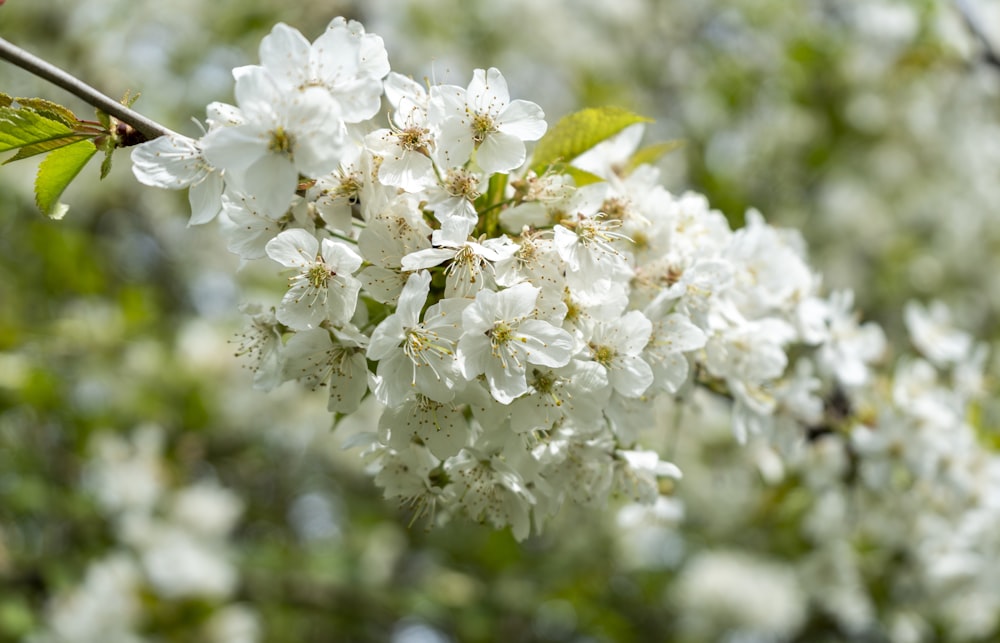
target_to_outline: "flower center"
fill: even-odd
[[[514,338],[514,330],[506,321],[497,321],[491,329],[487,330],[486,333],[494,347],[506,344]]]
[[[610,367],[611,364],[616,356],[617,352],[613,347],[602,345],[598,345],[591,343],[590,346],[594,361],[606,367]]]
[[[445,182],[445,188],[450,195],[457,197],[462,197],[472,202],[481,195],[478,191],[478,181],[475,175],[461,168],[449,170]]]
[[[306,273],[306,277],[311,286],[316,289],[320,289],[325,287],[331,277],[335,275],[323,262],[317,262],[310,267]]]
[[[293,155],[294,139],[293,135],[287,132],[283,127],[280,126],[275,129],[270,131],[271,138],[268,145],[268,149],[272,152],[290,157]]]
[[[426,153],[427,147],[429,130],[421,127],[413,126],[397,132],[399,145],[405,149],[411,151]]]
[[[602,212],[609,218],[616,219],[626,219],[628,215],[628,202],[621,198],[613,197],[605,200],[599,209]]]
[[[360,200],[360,196],[363,185],[360,173],[350,173],[342,175],[339,183],[333,191],[334,197],[344,198],[352,204],[357,204]]]
[[[472,119],[472,123],[473,139],[477,144],[482,143],[487,135],[498,130],[493,118],[489,114],[481,113],[474,113]]]

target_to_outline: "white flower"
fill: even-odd
[[[591,329],[587,342],[591,359],[605,370],[611,387],[625,397],[637,397],[643,394],[653,382],[654,378],[650,365],[642,359],[641,354],[651,335],[652,323],[641,312],[632,310],[616,321],[596,321]]]
[[[399,498],[402,503],[416,508],[415,519],[427,513],[436,518],[435,510],[439,502],[447,507],[454,498],[453,485],[442,484],[446,477],[441,469],[441,463],[424,445],[411,443],[404,449],[398,450],[382,447],[375,451],[380,467],[375,476],[376,483],[383,488],[386,498]]]
[[[403,194],[391,202],[386,208],[370,219],[358,238],[358,248],[367,262],[374,264],[363,269],[359,276],[367,293],[375,300],[384,303],[393,303],[402,291],[408,277],[401,267],[403,257],[430,247],[431,229],[424,220],[415,198],[411,195]]]
[[[263,390],[271,390],[281,383],[282,358],[281,353],[282,343],[281,332],[273,309],[264,312],[259,305],[243,305],[241,311],[249,317],[246,327],[238,336],[238,346],[235,352],[236,356],[247,356],[252,362],[249,368],[254,372],[254,387]]]
[[[271,216],[280,216],[288,207],[297,189],[300,173],[310,177],[323,176],[338,167],[346,137],[339,107],[322,88],[309,86],[299,91],[289,91],[277,82],[261,67],[243,67],[235,71],[236,79],[235,95],[243,118],[243,123],[211,130],[202,140],[205,158],[216,167],[225,169],[227,180],[235,180],[240,189],[256,197],[265,213]]]
[[[472,520],[487,521],[499,528],[509,524],[516,540],[523,540],[530,532],[530,511],[536,500],[517,471],[498,457],[490,457],[470,449],[463,449],[458,455],[447,462],[447,471],[457,488],[456,493],[465,511]]]
[[[149,513],[164,492],[166,479],[161,460],[164,436],[162,430],[153,424],[134,432],[130,442],[114,434],[100,434],[94,439],[91,447],[95,453],[86,470],[85,484],[96,497],[101,507],[109,513]]]
[[[378,382],[374,392],[379,401],[390,407],[400,405],[411,392],[418,392],[437,402],[449,402],[454,396],[454,387],[458,374],[455,364],[455,348],[461,332],[461,312],[469,300],[444,300],[428,309],[421,323],[419,318],[429,292],[431,276],[426,270],[411,275],[399,298],[395,312],[382,321],[372,333],[367,353],[368,358],[378,361]]]
[[[324,386],[328,387],[329,393],[328,410],[344,414],[356,411],[368,389],[368,370],[365,354],[366,337],[357,332],[344,328],[331,331],[317,329],[298,332],[289,339],[284,350],[284,374],[286,378],[302,379],[307,385],[314,389]]]
[[[527,382],[530,388],[528,394],[515,399],[510,405],[510,427],[517,432],[527,432],[539,429],[548,431],[568,420],[574,430],[587,434],[592,433],[602,427],[603,417],[602,412],[611,392],[605,370],[598,364],[581,360],[572,360],[567,366],[560,368],[533,367],[527,375]]]
[[[508,404],[514,399],[528,392],[526,369],[528,364],[552,367],[564,366],[569,362],[574,344],[572,337],[565,331],[547,322],[529,318],[534,311],[539,289],[525,282],[498,292],[483,290],[477,294],[475,300],[463,313],[463,333],[458,346],[459,367],[466,379],[471,380],[484,373],[492,395],[500,403]]]
[[[166,189],[178,189],[189,188],[189,198],[191,209],[190,225],[204,224],[215,218],[223,206],[220,200],[223,189],[222,173],[206,161],[199,142],[183,136],[162,136],[133,147],[131,154],[133,174],[143,184]]]
[[[149,529],[143,542],[137,543],[141,551],[142,564],[153,590],[159,595],[169,599],[189,597],[221,598],[229,596],[235,589],[238,579],[236,570],[228,559],[223,543],[200,537],[187,530],[168,524],[158,524]]]
[[[259,53],[262,65],[286,91],[299,91],[306,87],[323,87],[338,104],[338,110],[345,122],[356,123],[372,117],[379,111],[382,88],[381,80],[389,71],[388,57],[381,38],[373,34],[366,34],[362,24],[339,17],[329,24],[325,32],[311,44],[300,32],[282,23],[277,24],[261,43]]]
[[[567,279],[577,290],[587,290],[594,283],[603,280],[623,281],[631,277],[632,273],[625,256],[613,243],[627,238],[616,230],[622,225],[620,220],[606,218],[603,214],[579,211],[571,217],[566,219],[553,228],[555,249],[568,266]]]
[[[383,443],[401,450],[409,448],[414,440],[426,446],[434,456],[443,459],[456,455],[466,445],[470,437],[470,426],[463,413],[464,408],[451,404],[438,402],[422,395],[418,394],[402,404],[384,411],[379,422],[380,439]]]
[[[225,538],[232,530],[243,511],[243,503],[235,493],[212,482],[199,482],[178,490],[170,500],[170,520],[179,526],[182,526],[193,533],[206,538]]]
[[[661,476],[679,480],[682,476],[680,469],[676,465],[661,460],[656,452],[647,450],[617,450],[615,454],[615,488],[624,493],[634,500],[643,504],[652,504],[659,495],[658,482]]]
[[[666,313],[666,297],[660,297],[644,310],[652,325],[650,339],[644,353],[644,358],[651,366],[656,384],[659,388],[670,393],[676,393],[687,379],[689,369],[688,360],[684,354],[704,347],[707,341],[705,333],[691,322],[690,318],[680,313]]]
[[[49,631],[39,640],[44,641],[73,641],[81,643],[102,643],[110,641],[117,643],[140,643],[143,639],[135,630],[139,629],[143,614],[143,607],[139,595],[143,582],[142,573],[132,557],[120,550],[88,565],[84,578],[79,586],[68,592],[60,592],[51,602],[47,610]]]
[[[391,128],[383,128],[370,133],[365,138],[366,145],[373,154],[381,158],[378,170],[378,179],[385,184],[395,186],[409,192],[416,192],[436,183],[435,170],[431,159],[436,146],[427,111],[428,99],[426,92],[418,83],[393,72],[386,81],[385,90],[393,109],[391,116]]]
[[[488,239],[480,243],[470,240],[458,242],[438,237],[434,239],[435,247],[414,252],[402,258],[402,269],[407,270],[418,270],[435,266],[448,260],[445,296],[449,298],[456,297],[472,297],[482,289],[496,288],[493,264],[514,255],[518,247],[504,236],[497,239]]]
[[[228,250],[246,260],[258,259],[266,256],[265,246],[268,242],[284,229],[290,218],[276,219],[259,210],[254,197],[233,192],[223,196],[223,215],[220,219],[220,224],[226,234]]]
[[[277,310],[278,320],[294,329],[314,329],[327,320],[338,326],[350,320],[354,313],[361,284],[351,275],[358,270],[362,261],[361,257],[343,242],[323,238],[322,245],[316,237],[301,229],[285,230],[266,245],[266,252],[270,258],[284,266],[297,269],[298,273],[290,279],[290,287]]]
[[[904,320],[912,341],[919,351],[936,365],[940,367],[959,363],[969,356],[972,346],[972,339],[969,334],[954,328],[949,308],[942,301],[934,301],[926,308],[915,301],[909,301],[904,308]]]
[[[462,242],[472,233],[478,221],[478,216],[473,202],[480,196],[480,188],[483,182],[483,177],[477,173],[461,168],[450,168],[442,179],[425,190],[427,201],[426,208],[434,212],[435,218],[442,223],[440,237],[455,242]]]
[[[477,165],[487,174],[504,173],[520,166],[525,161],[526,151],[524,142],[537,140],[544,134],[547,128],[541,108],[535,103],[523,100],[511,101],[506,81],[497,68],[475,70],[467,90],[452,86],[441,86],[438,92],[432,93],[432,111],[436,111],[444,117],[440,139],[441,155],[450,166],[462,165],[475,149]]]
[[[828,318],[829,334],[816,353],[817,364],[827,373],[832,373],[840,385],[847,388],[857,388],[865,385],[870,380],[870,371],[869,364],[880,358],[885,351],[886,341],[882,328],[873,323],[860,324],[854,309],[854,296],[851,290],[831,292],[828,302]]]

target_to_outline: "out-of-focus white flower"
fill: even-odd
[[[950,310],[942,301],[933,301],[926,308],[916,301],[907,302],[904,311],[904,319],[912,341],[919,351],[936,365],[942,367],[960,363],[969,356],[973,344],[971,336],[953,326]]]
[[[28,639],[34,643],[60,643],[72,641],[82,643],[139,643],[145,639],[137,632],[141,613],[141,607],[138,592],[142,582],[140,571],[131,558],[124,554],[117,553],[90,564],[82,583],[71,591],[55,597],[47,608],[48,632]]]
[[[698,554],[685,565],[671,591],[672,598],[677,602],[681,616],[681,627],[691,635],[700,639],[717,639],[729,636],[744,636],[775,640],[786,639],[795,633],[806,617],[807,601],[793,572],[783,565],[731,551],[711,551]]]

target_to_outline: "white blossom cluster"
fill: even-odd
[[[259,640],[259,625],[256,614],[242,604],[231,602],[239,580],[229,538],[243,510],[242,502],[234,493],[212,482],[199,482],[178,488],[170,482],[163,451],[163,431],[151,425],[138,428],[128,440],[113,434],[101,434],[91,441],[92,455],[87,465],[84,486],[113,525],[117,546],[101,558],[90,562],[81,584],[54,596],[48,607],[46,629],[29,639],[32,643],[142,642],[148,639],[141,634],[159,610],[168,612],[177,605],[197,602],[204,613],[198,640],[249,643]]]
[[[904,308],[904,317],[916,355],[903,355],[894,370],[840,401],[841,419],[828,412],[826,425],[816,426],[803,438],[801,427],[781,419],[764,435],[753,435],[744,449],[728,450],[714,427],[727,421],[710,399],[690,400],[689,406],[701,409],[687,418],[684,445],[676,457],[684,463],[685,485],[677,495],[650,508],[630,505],[619,513],[620,542],[636,567],[677,568],[678,580],[671,588],[671,600],[681,613],[681,629],[699,641],[745,636],[755,640],[800,640],[804,624],[821,620],[847,640],[885,640],[904,643],[945,639],[960,641],[994,640],[1000,630],[1000,587],[996,582],[1000,561],[1000,542],[993,527],[1000,521],[1000,456],[985,443],[981,427],[986,347],[953,326],[948,309],[938,302],[925,306],[913,303]],[[736,541],[747,543],[741,551],[728,551]]]
[[[500,527],[510,525],[518,539],[539,528],[565,501],[601,505],[613,494],[653,504],[664,478],[679,478],[679,469],[642,445],[644,429],[655,426],[654,401],[661,394],[684,398],[697,388],[710,390],[732,400],[732,428],[739,439],[767,432],[780,417],[804,427],[822,422],[826,400],[870,385],[870,365],[882,356],[885,340],[879,327],[859,324],[850,291],[823,295],[798,233],[769,226],[757,212],[748,213],[746,227],[736,230],[698,194],[673,195],[661,186],[656,168],[631,162],[643,130],[637,125],[569,160],[574,166],[533,167],[525,145],[544,137],[548,127],[538,104],[512,98],[498,69],[476,70],[467,86],[420,84],[390,70],[383,42],[357,23],[337,18],[314,43],[280,23],[260,45],[260,64],[234,69],[236,106],[213,102],[208,108],[208,131],[200,139],[158,138],[133,151],[134,172],[142,183],[165,188],[190,188],[193,225],[219,218],[231,250],[246,261],[266,260],[289,277],[283,297],[272,305],[247,307],[251,321],[240,350],[255,359],[255,385],[268,390],[288,379],[327,389],[331,413],[352,414],[372,395],[381,409],[377,429],[356,438],[386,494],[443,520],[456,513]]]

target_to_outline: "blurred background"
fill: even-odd
[[[518,545],[508,533],[459,522],[432,531],[380,497],[355,452],[341,449],[351,423],[333,430],[323,397],[288,384],[268,394],[256,392],[231,343],[242,322],[238,306],[271,284],[240,268],[211,225],[189,229],[186,195],[143,188],[132,178],[126,153],[120,151],[110,177],[98,183],[96,161],[63,197],[72,206],[64,222],[47,221],[33,207],[31,162],[0,167],[0,640],[65,641],[677,641],[994,640],[1000,603],[976,606],[976,626],[958,626],[973,607],[921,611],[929,596],[906,590],[907,565],[861,538],[850,541],[848,576],[821,567],[811,555],[803,517],[819,500],[793,484],[766,484],[754,454],[732,443],[723,409],[656,437],[686,474],[672,498],[649,510],[619,505],[600,512],[569,507],[544,533]],[[760,209],[771,223],[800,229],[828,289],[851,288],[865,317],[880,322],[903,350],[901,307],[909,299],[947,301],[961,325],[982,339],[995,339],[1000,303],[1000,73],[953,3],[942,0],[616,0],[527,1],[401,0],[266,2],[262,0],[8,0],[0,10],[0,34],[115,97],[141,91],[135,109],[179,132],[195,136],[207,102],[232,100],[231,67],[257,62],[257,44],[276,21],[286,22],[314,39],[337,14],[356,19],[384,38],[394,71],[465,86],[473,68],[499,66],[515,97],[539,102],[550,123],[583,106],[618,105],[654,118],[646,142],[681,138],[686,144],[661,162],[663,180],[671,191],[699,190],[738,227],[748,206]],[[16,68],[2,64],[0,92],[52,99],[88,116],[93,110]],[[964,4],[985,38],[1000,46],[1000,4],[970,0]]]

